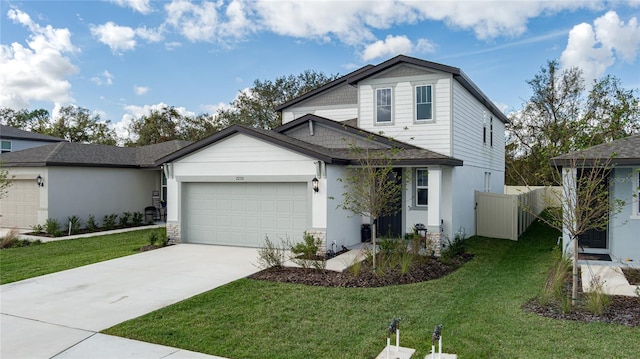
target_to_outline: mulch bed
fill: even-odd
[[[634,268],[623,268],[622,270],[626,278],[631,285],[640,285],[640,269]]]
[[[444,263],[434,258],[422,258],[416,261],[406,273],[402,273],[399,268],[388,268],[384,274],[375,274],[368,263],[363,263],[357,276],[347,269],[343,272],[333,272],[335,271],[287,267],[280,269],[266,269],[249,276],[250,279],[302,284],[315,286],[334,287],[352,287],[367,288],[416,283],[440,278],[456,270],[462,265],[474,257],[470,254],[464,254]]]

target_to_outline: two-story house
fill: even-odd
[[[270,131],[238,126],[232,126],[208,138],[184,148],[156,162],[163,165],[167,181],[169,204],[167,218],[167,230],[170,238],[186,242],[262,247],[265,238],[298,241],[305,230],[325,239],[327,246],[348,246],[360,241],[361,225],[371,221],[343,210],[338,205],[346,188],[339,179],[344,178],[348,167],[358,164],[357,157],[349,148],[351,144],[382,154],[395,146],[402,149],[394,162],[395,172],[408,183],[402,197],[401,209],[397,215],[380,219],[377,226],[380,232],[401,235],[412,231],[417,223],[426,225],[429,235],[435,240],[451,239],[460,229],[469,235],[475,234],[475,191],[502,192],[504,183],[504,129],[507,118],[460,69],[405,56],[398,56],[375,66],[366,66],[280,106],[283,125]]]

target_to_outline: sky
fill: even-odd
[[[61,106],[73,105],[85,108],[111,123],[120,137],[128,136],[127,127],[131,120],[163,106],[174,106],[186,115],[211,114],[232,102],[239,92],[251,87],[256,79],[267,80],[311,70],[331,75],[343,75],[368,64],[377,64],[400,54],[461,68],[504,113],[520,110],[531,94],[527,81],[533,78],[548,61],[556,59],[563,68],[580,67],[587,83],[606,75],[617,76],[626,89],[640,89],[640,0],[472,1],[288,1],[234,0],[230,1],[146,0],[61,0],[57,1],[1,0],[0,5],[0,106],[15,109],[46,109],[55,116]]]

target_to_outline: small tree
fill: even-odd
[[[387,149],[369,149],[351,145],[351,151],[355,158],[356,164],[348,168],[345,178],[337,179],[343,183],[346,190],[343,194],[342,201],[338,207],[352,212],[357,215],[363,215],[373,220],[372,241],[374,251],[373,256],[373,267],[376,268],[376,225],[379,217],[396,214],[400,209],[402,192],[404,188],[404,183],[401,178],[397,178],[396,174],[393,170],[395,160],[401,150],[397,148]]]
[[[0,163],[0,199],[4,197],[5,197],[8,192],[8,188],[13,184],[12,181],[13,176],[9,176],[8,170],[4,169],[1,162]]]
[[[562,183],[564,188],[561,192],[547,191],[543,199],[546,208],[553,203],[561,203],[560,209],[546,211],[544,216],[538,216],[539,220],[567,235],[572,246],[573,254],[572,272],[573,276],[572,293],[572,305],[575,305],[578,298],[578,269],[577,264],[580,237],[590,231],[595,230],[606,230],[611,217],[620,213],[626,201],[615,198],[611,198],[609,178],[614,167],[613,157],[603,158],[589,158],[586,152],[573,152],[557,157],[551,160],[551,165],[554,169],[549,180],[545,185],[549,186],[555,183]]]

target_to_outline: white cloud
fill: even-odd
[[[371,44],[366,46],[362,54],[362,59],[365,61],[369,61],[381,57],[391,57],[400,54],[405,54],[411,52],[413,48],[413,45],[409,39],[405,36],[396,36],[388,35],[385,40],[379,40]]]
[[[230,108],[230,104],[221,102],[220,103],[211,105],[201,105],[201,107],[205,112],[209,114],[213,114],[217,113],[218,110],[223,109]]]
[[[148,87],[140,86],[136,86],[138,85],[134,86],[134,93],[137,95],[141,95],[146,94],[149,90],[149,88]]]
[[[382,57],[392,57],[401,54],[410,54],[415,52],[424,53],[430,53],[434,51],[436,46],[433,43],[426,39],[420,39],[414,44],[410,39],[403,35],[396,36],[388,35],[385,40],[379,40],[366,46],[361,55],[363,61],[368,61]]]
[[[151,29],[147,29],[147,28],[143,26],[135,29],[135,34],[139,37],[149,42],[158,42],[163,40],[163,32],[164,32],[163,28]]]
[[[112,2],[120,6],[124,7],[128,7],[143,14],[147,14],[153,11],[150,4],[150,0],[109,0]]]
[[[165,49],[169,51],[172,51],[181,47],[182,45],[182,43],[178,42],[168,42],[166,43],[165,44]]]
[[[81,51],[72,44],[70,30],[61,28],[54,28],[49,25],[43,27],[33,21],[28,14],[16,9],[10,9],[7,13],[7,17],[15,23],[22,25],[29,29],[30,33],[25,46],[16,42],[9,45],[0,44],[0,106],[17,109],[28,108],[31,101],[45,101],[62,105],[66,105],[74,101],[71,95],[71,84],[65,79],[78,71],[66,55]]]
[[[102,73],[92,78],[90,80],[100,86],[104,85],[108,86],[112,85],[113,81],[113,76],[109,71],[105,70]]]
[[[589,83],[603,75],[608,67],[612,66],[616,61],[616,55],[625,61],[632,62],[638,55],[640,48],[640,31],[637,18],[633,17],[625,24],[615,12],[611,11],[593,21],[595,28],[589,24],[585,23],[574,26],[570,32],[567,46],[560,57],[560,61],[563,67],[579,67],[583,72],[585,81]]]
[[[615,11],[609,11],[603,16],[594,21],[596,37],[603,46],[613,50],[623,60],[630,63],[634,61],[638,54],[640,46],[640,28],[636,17],[631,18],[626,24],[619,17]]]
[[[92,26],[91,29],[91,33],[98,38],[99,41],[109,46],[113,52],[118,52],[125,51],[134,49],[136,45],[135,35],[136,33],[134,29],[124,26],[120,26],[111,21],[102,25]]]
[[[159,111],[166,107],[170,106],[162,102],[157,104],[140,106],[132,105],[123,106],[126,112],[118,122],[113,123],[112,127],[113,127],[120,142],[124,143],[128,139],[133,141],[137,140],[134,135],[130,133],[129,128],[133,120],[137,119],[143,116],[149,115],[153,111]],[[183,116],[195,117],[195,113],[190,111],[183,107],[175,107],[176,111]]]

